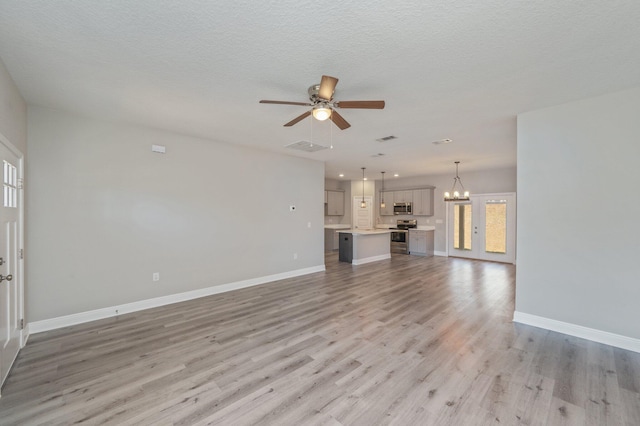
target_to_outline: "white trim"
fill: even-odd
[[[18,181],[24,183],[18,186],[18,245],[17,250],[24,250],[25,245],[24,242],[25,226],[24,228],[25,196],[24,185],[25,159],[24,154],[6,137],[0,131],[0,143],[6,147],[18,160],[17,168],[18,170]],[[25,321],[25,305],[24,284],[25,280],[24,265],[24,258],[18,257],[17,285],[18,297],[18,320]],[[10,365],[9,373],[13,367],[13,363],[19,354],[21,349],[26,345],[26,341],[28,337],[28,326],[24,323],[19,332],[18,341],[19,348],[14,359]],[[0,387],[3,385],[0,377]]]
[[[600,330],[590,328],[534,315],[521,312],[515,311],[513,321],[516,322],[541,328],[573,336],[616,347],[640,353],[640,339],[633,338]]]
[[[448,257],[448,252],[446,251],[434,251],[434,256],[439,256]]]
[[[325,271],[325,264],[317,266],[261,277],[180,293],[109,307],[38,321],[30,322],[29,327],[30,333],[37,333],[79,324],[129,313],[162,306],[235,290],[265,284],[271,282],[300,276]]]
[[[352,261],[352,265],[360,265],[373,262],[392,258],[390,253],[386,254],[359,259],[353,259]]]
[[[23,330],[23,344],[22,348],[24,348],[24,345],[25,347],[30,336],[30,329],[29,324],[25,324],[25,326]]]

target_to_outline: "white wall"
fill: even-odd
[[[28,175],[29,283],[27,294],[30,321],[36,321],[259,277],[323,265],[323,209],[324,165],[320,162],[286,156],[133,126],[103,122],[39,107],[29,107],[29,171]],[[163,155],[150,152],[152,144],[166,145],[167,153]],[[152,272],[160,272],[160,282],[152,282]],[[289,212],[289,204],[296,204],[296,212]]]
[[[0,133],[25,155],[27,150],[27,107],[25,102],[14,83],[4,64],[0,58]]]
[[[455,176],[455,168],[452,162],[451,173],[419,176],[407,178],[395,178],[385,179],[385,190],[389,190],[429,186],[435,186],[434,195],[434,215],[430,217],[424,216],[379,216],[379,208],[377,211],[378,221],[386,224],[397,223],[397,219],[417,219],[419,225],[430,225],[435,226],[434,241],[436,252],[446,252],[446,204],[444,200],[444,192],[450,190]],[[464,171],[464,164],[461,162],[459,174],[465,187],[473,194],[509,192],[516,192],[516,168],[500,169],[471,172]],[[381,188],[381,179],[376,184],[376,202],[379,206],[379,192]]]
[[[640,252],[640,199],[637,193],[640,180],[640,87],[629,90],[522,114],[518,118],[518,257],[516,303],[516,312],[563,322],[632,338],[640,339]]]

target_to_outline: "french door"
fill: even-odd
[[[20,257],[22,226],[22,193],[21,189],[22,171],[22,155],[18,156],[5,140],[0,136],[0,160],[3,178],[3,196],[0,202],[0,387],[5,380],[23,342],[22,327],[23,298],[22,277],[22,263]]]
[[[468,201],[447,202],[447,225],[448,255],[452,256],[510,263],[515,263],[516,231],[516,193],[502,193],[498,194],[488,194],[472,195]]]

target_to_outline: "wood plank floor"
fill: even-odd
[[[1,425],[69,424],[158,425],[167,424],[280,425],[640,425],[640,354],[532,327],[513,323],[515,266],[450,258],[394,255],[392,259],[355,267],[338,261],[336,253],[327,254],[327,271],[32,336],[20,355],[1,393],[0,420]]]

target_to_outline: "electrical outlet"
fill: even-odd
[[[155,282],[160,280],[160,276],[159,272],[154,272],[152,276],[152,280]]]
[[[307,225],[308,228],[311,228],[311,222],[308,222]]]

